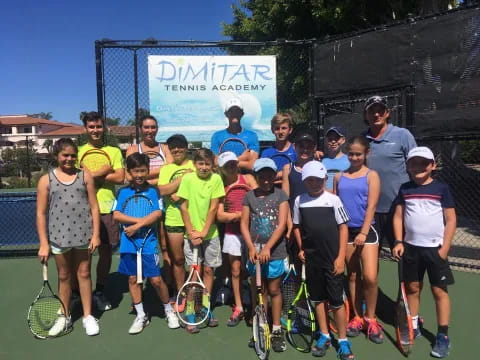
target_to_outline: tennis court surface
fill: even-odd
[[[132,336],[126,333],[135,315],[130,314],[130,297],[125,279],[117,273],[111,273],[110,287],[106,290],[117,307],[100,315],[100,335],[93,337],[86,336],[77,312],[73,332],[60,338],[44,340],[35,339],[30,333],[26,321],[28,307],[41,286],[41,267],[36,258],[0,259],[2,299],[0,303],[0,312],[2,323],[0,341],[0,359],[11,360],[35,358],[39,359],[100,359],[104,360],[115,359],[161,358],[176,359],[256,359],[254,351],[246,346],[252,330],[243,323],[234,328],[228,328],[225,324],[231,308],[224,306],[214,310],[221,323],[218,328],[208,328],[195,335],[188,334],[181,329],[169,330],[165,321],[155,309],[159,304],[152,301],[153,297],[147,296],[147,307],[153,315],[151,323],[140,335]],[[452,349],[449,359],[478,359],[478,353],[475,349],[475,341],[479,340],[477,324],[480,314],[478,303],[480,296],[479,275],[455,271],[456,284],[449,289],[452,301],[452,318],[450,332]],[[380,278],[379,317],[385,326],[386,336],[384,344],[376,345],[367,341],[363,335],[352,340],[353,350],[358,359],[404,359],[394,345],[394,330],[392,326],[393,302],[397,293],[397,283],[396,264],[388,261],[381,261]],[[432,341],[436,333],[435,309],[428,287],[423,296],[421,314],[425,319],[425,335],[417,341],[410,359],[428,359]],[[312,359],[311,354],[302,354],[289,347],[285,353],[270,353],[270,359]],[[56,286],[56,269],[51,258],[49,270],[52,286]],[[324,359],[336,359],[335,349],[330,349]],[[116,269],[119,257],[115,255],[112,269]]]

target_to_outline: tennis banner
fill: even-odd
[[[256,132],[260,140],[274,140],[270,127],[270,120],[276,112],[276,56],[169,56],[149,55],[148,60],[148,68],[150,113],[157,118],[160,126],[156,141],[164,141],[174,133],[184,134],[189,141],[200,141],[208,143],[214,131],[226,128],[228,121],[224,115],[225,105],[232,97],[241,101],[245,115],[241,120],[242,127]]]

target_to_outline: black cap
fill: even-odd
[[[364,111],[367,111],[369,107],[370,107],[375,104],[380,104],[384,106],[386,108],[388,108],[387,101],[388,100],[384,97],[377,95],[375,95],[366,100],[365,104],[364,105]]]
[[[303,132],[303,131],[296,134],[294,142],[297,143],[305,140],[313,142],[315,144],[317,144],[317,141],[315,137],[312,133],[308,132]]]
[[[186,148],[188,148],[188,142],[185,136],[181,134],[174,134],[167,139],[166,142],[168,146],[175,144],[181,145],[182,146]]]
[[[341,127],[335,126],[331,126],[325,133],[326,135],[330,132],[332,131],[336,133],[341,137],[345,137],[346,135],[344,134],[346,134],[345,130]]]

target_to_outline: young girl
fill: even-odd
[[[37,193],[37,229],[40,241],[40,246],[38,254],[39,260],[44,264],[48,259],[51,251],[54,256],[58,272],[58,294],[65,307],[65,313],[59,315],[49,332],[49,336],[57,336],[71,328],[72,324],[69,312],[72,276],[77,276],[83,309],[83,325],[88,335],[97,335],[99,331],[98,321],[91,315],[92,289],[90,274],[91,255],[100,244],[99,231],[100,217],[94,182],[89,173],[79,170],[75,166],[77,158],[77,147],[71,139],[63,138],[54,143],[53,152],[57,161],[57,167],[41,178],[38,184]],[[47,228],[47,211],[48,213],[48,231]]]
[[[284,236],[289,208],[287,194],[274,186],[277,170],[274,160],[267,158],[262,158],[255,161],[253,168],[258,185],[257,189],[248,192],[243,201],[240,227],[241,232],[249,251],[249,260],[247,268],[251,276],[252,294],[252,308],[256,306],[255,262],[258,258],[262,266],[262,274],[263,280],[262,284],[266,284],[267,291],[264,292],[264,303],[268,304],[267,297],[270,296],[272,307],[272,347],[274,351],[281,352],[286,350],[286,345],[280,321],[282,306],[282,298],[280,289],[281,277],[285,270],[284,260],[287,255]],[[258,244],[262,246],[260,251],[256,251]],[[249,346],[253,344],[251,339]]]
[[[244,316],[244,311],[241,298],[240,286],[241,282],[241,263],[244,245],[240,230],[240,224],[241,212],[230,211],[224,207],[225,203],[225,197],[219,204],[217,215],[218,222],[226,223],[224,240],[222,252],[228,256],[231,270],[232,287],[235,303],[232,314],[226,325],[232,327],[238,325]],[[252,175],[248,174],[240,174],[240,170],[237,156],[232,152],[227,151],[218,155],[218,162],[220,173],[223,179],[223,183],[225,187],[225,193],[232,186],[239,184],[247,185],[251,190],[257,187],[256,182]]]
[[[375,311],[378,293],[378,236],[375,226],[374,215],[380,192],[380,180],[376,171],[369,169],[366,165],[366,159],[370,149],[369,142],[363,136],[357,136],[348,141],[347,147],[350,166],[346,171],[336,174],[334,180],[334,191],[340,197],[351,220],[347,223],[349,230],[349,238],[347,247],[346,258],[349,283],[349,289],[354,315],[347,328],[347,335],[351,337],[358,336],[362,330],[367,329],[367,336],[373,343],[383,343],[383,333],[382,328],[375,318]],[[365,299],[366,309],[364,316],[361,309],[362,299]]]

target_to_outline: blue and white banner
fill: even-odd
[[[253,130],[258,134],[259,140],[274,140],[270,127],[270,120],[276,112],[276,56],[169,56],[149,55],[148,62],[150,112],[159,122],[157,141],[164,141],[174,133],[184,134],[189,141],[199,141],[208,142],[215,131],[227,128],[228,122],[224,114],[225,103],[232,98],[238,98],[242,102],[245,114],[241,121],[242,127]]]

